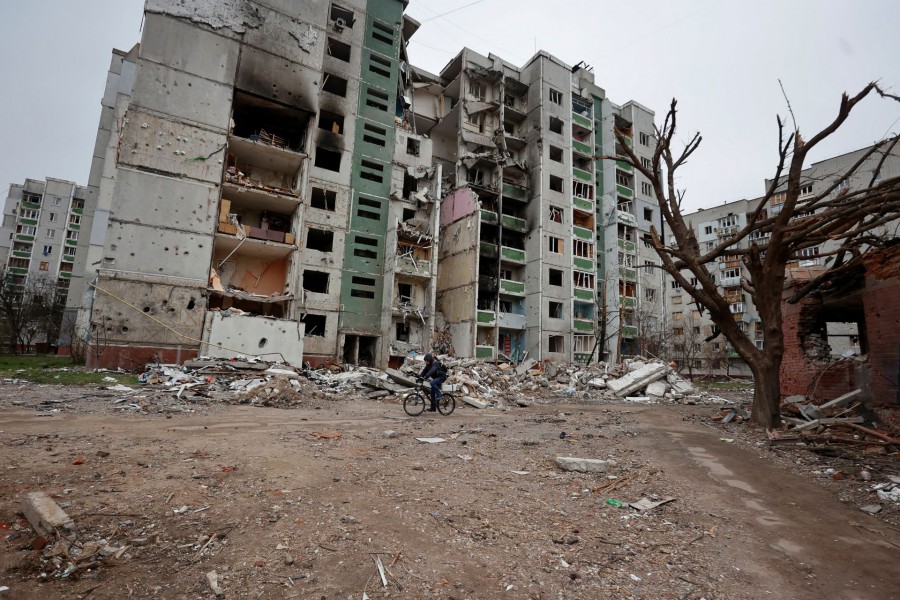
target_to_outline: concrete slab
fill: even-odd
[[[469,396],[465,396],[461,398],[465,403],[469,405],[479,409],[485,409],[488,405],[487,403],[471,397]]]
[[[37,532],[44,535],[52,534],[57,529],[70,530],[74,529],[74,522],[52,498],[43,492],[31,492],[23,495],[21,502],[22,511],[28,521]]]
[[[606,472],[610,466],[615,466],[615,461],[607,460],[559,456],[555,458],[557,466],[564,470],[586,473],[599,473]]]
[[[644,393],[648,396],[655,397],[662,397],[665,395],[669,388],[668,384],[664,381],[655,381],[655,382],[648,384]]]
[[[523,375],[534,366],[537,362],[534,358],[529,358],[520,363],[516,368],[516,373],[519,377]]]
[[[665,376],[669,369],[667,365],[660,363],[651,363],[631,372],[620,378],[608,381],[607,386],[617,397],[621,398],[645,387],[649,384],[660,379]]]
[[[415,377],[412,377],[395,369],[386,369],[385,372],[390,379],[398,383],[407,387],[416,387]]]
[[[861,389],[856,389],[827,402],[819,407],[821,409],[825,409],[833,407],[843,407],[851,403],[855,399],[861,400],[863,393]]]

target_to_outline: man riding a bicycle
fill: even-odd
[[[447,378],[447,369],[440,361],[435,359],[429,352],[424,356],[425,366],[416,381],[420,383],[431,377],[430,388],[430,405],[429,412],[436,412],[438,400],[442,397],[441,386]]]

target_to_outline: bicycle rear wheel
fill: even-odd
[[[403,401],[403,410],[410,416],[418,416],[425,410],[425,400],[421,391],[417,391],[406,396]]]
[[[455,399],[453,395],[445,392],[442,396],[438,401],[438,410],[441,414],[446,416],[451,414],[455,410],[456,404]]]

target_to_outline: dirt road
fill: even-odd
[[[505,411],[460,408],[451,417],[407,417],[396,402],[338,401],[313,409],[284,410],[243,406],[199,405],[193,414],[124,414],[88,390],[43,387],[39,393],[65,399],[54,414],[41,409],[33,390],[0,387],[0,516],[5,542],[0,553],[0,598],[214,598],[207,574],[214,571],[225,598],[552,598],[713,598],[878,599],[900,598],[897,528],[836,499],[833,493],[769,460],[763,447],[741,441],[725,443],[719,430],[696,421],[712,408],[585,404],[536,406]],[[32,549],[33,533],[17,514],[19,494],[35,490],[51,492],[76,522],[80,546],[108,548],[110,556],[75,559],[75,570],[53,541],[42,552]],[[556,456],[613,459],[616,464],[606,474],[565,473],[553,463]],[[645,512],[609,506],[608,499],[632,502],[649,495],[677,500]],[[426,444],[415,438],[442,437],[443,443]]]

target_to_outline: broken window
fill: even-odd
[[[641,164],[644,168],[649,170],[652,169],[652,161],[649,159],[645,157],[641,157]]]
[[[472,96],[478,100],[483,101],[485,100],[485,88],[484,84],[476,80],[470,79],[468,85],[468,92],[470,96]]]
[[[327,40],[327,54],[345,62],[350,62],[351,56],[351,46],[345,43],[339,41],[330,37]]]
[[[635,282],[630,282],[622,280],[619,280],[619,292],[620,296],[631,298],[636,298],[636,291],[637,287]]]
[[[413,209],[403,208],[402,215],[402,221],[404,222],[409,220],[415,218],[417,212]]]
[[[549,98],[550,102],[554,104],[561,105],[563,96],[562,92],[551,88],[549,90]]]
[[[334,4],[331,5],[329,18],[334,24],[335,29],[339,31],[346,27],[352,29],[354,22],[354,13],[350,10]]]
[[[550,301],[548,305],[548,314],[549,318],[561,319],[564,318],[563,305],[561,302]]]
[[[369,248],[357,247],[354,248],[354,256],[371,259],[377,259],[378,255],[377,250],[378,242],[375,238],[370,238],[363,236],[357,235],[353,237],[356,245],[366,246]]]
[[[40,262],[39,269],[39,270],[44,271],[50,270],[49,269],[49,262]]]
[[[324,110],[320,110],[319,114],[318,127],[321,129],[337,134],[344,134],[344,116]]]
[[[303,289],[315,293],[327,293],[328,291],[329,273],[311,270],[304,270],[303,275]]]
[[[548,251],[552,253],[563,254],[563,243],[562,239],[551,236],[548,236]]]
[[[409,342],[410,338],[410,329],[409,324],[401,322],[397,322],[395,325],[395,339],[398,341]]]
[[[347,80],[331,73],[325,73],[325,74],[322,86],[323,91],[333,94],[340,97],[345,97],[347,90]]]
[[[593,289],[595,278],[593,273],[578,271],[573,271],[573,286],[584,289]]]
[[[411,284],[405,283],[398,283],[397,287],[398,289],[398,299],[400,303],[412,303],[413,297],[413,289]]]
[[[325,252],[331,252],[333,247],[333,241],[334,233],[333,231],[310,228],[307,231],[306,247],[310,249]]]
[[[305,141],[309,114],[282,104],[239,91],[234,92],[232,117],[234,122],[233,132],[235,136],[279,147],[295,150],[303,149]]]
[[[336,172],[340,172],[341,160],[341,153],[337,151],[329,150],[319,146],[316,149],[315,166],[324,169]]]
[[[419,156],[420,148],[420,141],[414,138],[410,137],[407,139],[406,154],[412,156]]]
[[[551,161],[558,162],[563,162],[563,149],[553,146],[549,146],[549,157]]]
[[[648,133],[643,132],[639,132],[639,142],[641,145],[648,146],[650,145],[650,141],[651,137]]]
[[[643,211],[643,216],[644,220],[653,222],[653,209],[649,208],[644,208]]]
[[[565,340],[564,336],[549,336],[548,345],[548,351],[552,353],[563,353],[565,350]]]
[[[418,179],[404,172],[403,179],[403,189],[402,194],[404,198],[409,198],[418,191]]]
[[[326,332],[326,315],[319,315],[307,314],[301,317],[300,321],[305,324],[305,336],[324,337]]]
[[[648,196],[652,196],[653,194],[653,188],[651,184],[647,182],[641,182],[641,190],[642,194]]]
[[[650,302],[656,302],[656,293],[657,293],[656,289],[649,288],[645,288],[644,293],[645,291],[644,297],[645,301]]]
[[[551,116],[549,122],[549,128],[551,132],[559,134],[563,134],[563,126],[564,124],[562,120],[556,117]]]
[[[551,175],[549,178],[549,184],[550,190],[558,192],[563,193],[563,179],[559,177]]]
[[[331,190],[326,190],[321,188],[313,187],[311,195],[311,207],[314,208],[330,211],[335,211],[336,203],[336,192]]]
[[[382,183],[384,176],[383,172],[384,170],[384,166],[378,163],[368,160],[362,159],[360,167],[360,177],[377,183]]]
[[[548,277],[549,285],[561,287],[563,284],[563,271],[561,270],[550,268]]]
[[[350,296],[355,297],[369,299],[375,299],[375,293],[374,289],[375,285],[375,279],[366,277],[357,276],[353,276],[351,280],[352,285],[357,286],[363,286],[367,288],[373,288],[371,289],[364,289],[361,287],[351,287]]]
[[[550,221],[558,223],[563,223],[563,219],[564,211],[562,208],[550,205],[549,208],[549,215]]]
[[[573,239],[573,252],[574,256],[585,258],[593,258],[594,254],[594,244],[583,240]]]

